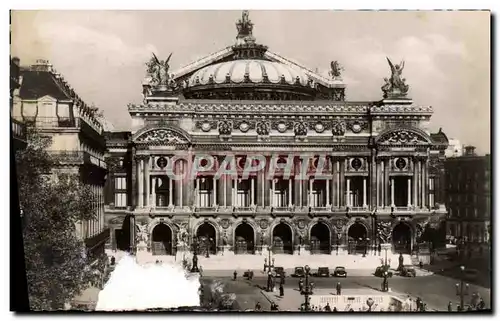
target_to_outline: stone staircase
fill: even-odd
[[[328,255],[317,254],[313,255],[309,254],[296,255],[276,254],[271,256],[274,260],[274,266],[278,266],[287,269],[292,269],[295,267],[309,265],[313,271],[320,267],[328,267],[332,269],[338,266],[342,266],[348,269],[359,269],[375,270],[377,266],[380,266],[385,259],[385,255],[367,255],[365,258],[360,255],[336,254]],[[253,255],[236,255],[227,254],[210,255],[209,259],[202,255],[198,255],[198,264],[204,270],[263,270],[264,266],[264,260],[269,258],[268,253],[257,254]],[[139,263],[153,263],[157,261],[173,264],[181,264],[184,257],[190,264],[192,261],[192,254],[188,252],[179,253],[175,256],[153,256],[150,252],[140,251],[137,254],[137,259]],[[396,269],[399,262],[399,254],[388,254],[387,258],[390,263],[391,268]],[[107,251],[109,256],[114,256],[117,261],[126,253],[124,252],[114,251]],[[410,255],[403,255],[405,265],[410,265],[414,263]]]

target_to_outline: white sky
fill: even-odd
[[[257,42],[267,45],[271,51],[297,61],[312,70],[316,68],[327,74],[331,60],[338,60],[345,68],[344,79],[347,84],[347,100],[354,101],[381,99],[383,79],[390,73],[385,57],[389,57],[395,62],[405,59],[404,76],[410,86],[410,95],[416,104],[433,106],[435,111],[431,121],[431,128],[436,132],[441,126],[449,138],[457,138],[463,143],[476,145],[479,153],[490,153],[490,12],[436,12],[284,11],[261,11],[251,10],[250,14]],[[162,60],[172,51],[171,71],[234,43],[236,32],[235,21],[242,16],[240,11],[14,11],[12,19],[12,54],[20,58],[24,66],[39,58],[48,59],[87,103],[95,103],[117,129],[129,129],[130,118],[127,111],[127,104],[141,102],[141,85],[145,72],[145,64],[153,50]]]

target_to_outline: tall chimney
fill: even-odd
[[[476,147],[471,145],[467,145],[469,146],[465,146],[465,156],[474,156],[476,155],[475,151]]]

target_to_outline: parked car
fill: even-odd
[[[334,277],[347,277],[347,273],[345,269],[345,267],[340,266],[336,266],[338,267],[335,267],[333,274]]]
[[[281,277],[282,275],[285,276],[285,272],[283,267],[275,267],[274,270],[275,277]]]
[[[384,266],[384,265],[377,267],[375,273],[374,273],[376,277],[383,277],[385,271],[386,272],[388,273],[388,277],[392,277],[393,274],[392,271],[389,271],[389,265]]]
[[[305,277],[305,272],[303,267],[295,267],[294,272],[292,275],[292,277],[301,277],[299,278]]]
[[[314,275],[314,276],[319,277],[330,277],[329,267],[319,267],[317,271]]]
[[[416,272],[415,268],[408,266],[404,266],[401,271],[400,274],[400,276],[407,277],[416,277]]]
[[[475,280],[477,277],[479,273],[478,270],[472,269],[465,269],[463,273],[464,277],[464,279],[471,281]]]
[[[253,279],[254,273],[253,271],[249,270],[247,272],[246,270],[243,274],[243,277],[249,279],[249,280]]]

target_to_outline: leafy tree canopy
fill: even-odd
[[[94,215],[92,208],[93,193],[90,188],[79,181],[78,175],[58,173],[56,176],[53,169],[56,162],[47,151],[47,147],[51,145],[51,139],[40,135],[34,128],[28,128],[28,144],[25,150],[18,151],[16,155],[16,168],[18,183],[20,206],[23,218],[23,232],[27,280],[30,305],[32,310],[49,310],[60,309],[75,296],[88,286],[90,280],[94,277],[88,265],[83,240],[77,235],[76,225],[79,221],[93,219]]]

